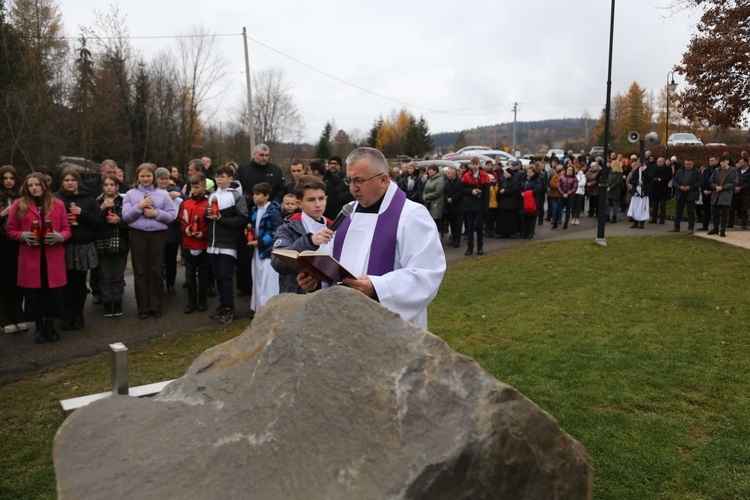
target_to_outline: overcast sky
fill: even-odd
[[[335,120],[337,127],[348,131],[358,127],[365,134],[374,119],[408,103],[407,109],[417,116],[424,114],[433,133],[513,121],[512,104],[518,101],[518,121],[581,116],[586,109],[592,117],[598,117],[606,98],[610,2],[605,0],[435,1],[280,0],[263,2],[131,0],[107,3],[101,0],[59,0],[67,33],[75,37],[79,26],[93,24],[95,9],[106,10],[111,3],[119,6],[132,37],[181,34],[197,23],[218,34],[238,34],[217,39],[228,65],[230,90],[212,105],[224,110],[217,116],[225,116],[240,103],[245,89],[242,26],[247,27],[249,36],[277,52],[249,39],[251,70],[282,66],[306,126],[306,138],[316,141],[327,119]],[[679,62],[698,21],[698,13],[672,13],[665,8],[672,0],[620,0],[616,6],[612,93],[625,92],[634,80],[649,91],[665,87],[668,72]],[[168,39],[132,39],[132,45],[147,58],[176,41]],[[324,75],[321,71],[388,98],[373,95]],[[308,68],[278,52],[298,60],[320,71]]]

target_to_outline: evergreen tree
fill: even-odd
[[[333,130],[332,125],[328,121],[325,126],[318,142],[315,148],[315,152],[314,153],[316,158],[320,158],[327,159],[331,156],[331,138]]]
[[[376,148],[377,146],[378,133],[384,122],[382,114],[378,119],[374,121],[373,125],[369,132],[367,140],[367,146],[372,148]]]
[[[419,132],[416,120],[413,115],[409,115],[408,120],[408,124],[404,133],[402,151],[403,149],[404,154],[410,157],[421,156],[421,152],[419,146]]]
[[[133,118],[131,124],[131,135],[133,155],[137,163],[146,161],[147,153],[148,128],[149,122],[148,116],[149,86],[149,79],[145,63],[140,61],[136,69],[135,75],[133,109]]]
[[[460,132],[454,143],[453,148],[454,151],[457,151],[462,148],[468,146],[468,142],[465,134],[462,130],[462,132]]]
[[[417,130],[417,155],[422,156],[435,150],[435,143],[431,135],[426,120],[422,114],[416,126]]]

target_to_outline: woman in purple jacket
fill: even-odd
[[[139,319],[145,319],[149,317],[160,318],[163,298],[162,279],[161,275],[166,241],[166,232],[168,224],[175,220],[175,208],[167,192],[156,188],[154,180],[155,164],[145,163],[139,166],[136,171],[137,180],[134,188],[125,193],[122,206],[122,217],[130,229],[129,237],[134,278],[134,285]]]
[[[578,181],[576,177],[573,165],[568,162],[564,175],[559,179],[558,188],[560,195],[560,199],[558,207],[558,212],[556,220],[560,220],[563,207],[565,211],[565,221],[562,229],[567,229],[569,223],[578,185]]]

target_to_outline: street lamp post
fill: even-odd
[[[673,75],[673,71],[669,71],[667,75],[667,86],[666,109],[666,113],[665,136],[666,139],[665,144],[665,157],[669,158],[668,157],[669,126],[669,113],[670,91],[673,92],[676,90],[677,85],[674,81]]]
[[[604,149],[604,164],[600,173],[598,193],[599,197],[598,221],[596,243],[601,246],[607,247],[605,236],[605,225],[606,199],[607,180],[610,170],[607,164],[610,155],[609,146],[609,132],[611,109],[611,90],[613,51],[614,25],[615,17],[615,0],[612,0],[611,7],[609,50],[607,84],[605,112]]]

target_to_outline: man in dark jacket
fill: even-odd
[[[281,203],[282,200],[287,191],[283,174],[280,168],[273,163],[269,162],[270,150],[268,146],[264,144],[257,144],[253,153],[253,159],[248,163],[240,165],[237,175],[237,179],[240,183],[246,199],[252,200],[253,187],[257,184],[262,182],[266,182],[270,184],[272,188],[271,200]]]
[[[711,197],[713,191],[710,185],[710,181],[713,171],[718,165],[718,156],[711,156],[709,159],[709,166],[701,168],[702,178],[701,192],[702,208],[702,212],[701,216],[702,226],[697,230],[702,231],[707,231],[709,228],[709,224],[712,218]]]
[[[445,211],[444,212],[448,220],[451,236],[451,241],[450,245],[455,248],[460,247],[464,214],[462,185],[455,167],[448,167],[444,184]]]
[[[676,211],[674,222],[674,226],[669,232],[679,232],[683,213],[685,207],[687,204],[688,220],[688,234],[693,234],[694,230],[695,216],[695,205],[700,193],[700,189],[703,180],[701,172],[694,168],[694,163],[692,159],[687,159],[684,163],[684,167],[677,170],[673,180],[673,188],[675,189]]]
[[[720,161],[720,168],[714,169],[710,181],[710,185],[713,191],[711,197],[711,202],[714,222],[712,230],[706,233],[710,235],[718,234],[722,237],[726,237],[725,228],[726,230],[728,212],[737,182],[737,173],[736,169],[730,166],[731,158],[727,156],[723,155]]]
[[[659,224],[665,224],[666,214],[666,203],[671,197],[670,181],[672,180],[672,171],[670,166],[666,165],[666,161],[663,157],[659,157],[656,163],[656,167],[651,169],[647,166],[644,177],[645,177],[644,186],[650,185],[650,194],[649,189],[645,189],[646,193],[650,197],[651,215],[650,223],[657,223],[657,218]]]
[[[736,167],[738,180],[737,186],[735,186],[728,218],[727,228],[733,228],[736,212],[738,212],[741,220],[741,226],[743,230],[747,230],[748,218],[748,208],[750,204],[750,170],[746,158],[740,158],[737,163]]]
[[[88,189],[90,195],[95,199],[102,193],[101,185],[105,176],[110,175],[116,176],[117,166],[115,160],[107,159],[101,163],[100,170],[100,176],[87,180],[84,184]],[[117,179],[118,187],[118,191],[124,194],[130,189],[126,184],[118,180]]]
[[[283,174],[280,168],[269,161],[270,151],[268,146],[262,143],[256,145],[253,152],[253,158],[250,162],[242,164],[237,171],[234,178],[239,181],[248,207],[253,207],[253,187],[262,182],[270,183],[272,190],[270,200],[281,202],[287,192],[287,188]],[[239,290],[238,296],[249,295],[252,290],[252,281],[250,263],[253,255],[248,249],[247,245],[239,245],[237,257],[237,281],[236,285]]]

